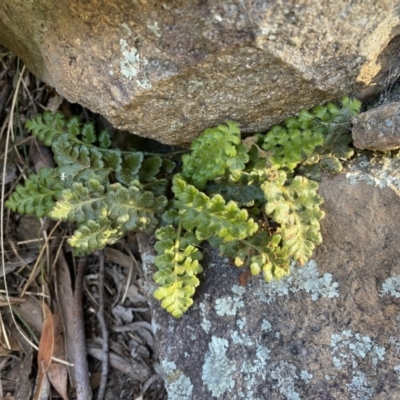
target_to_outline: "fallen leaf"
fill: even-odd
[[[41,336],[39,344],[38,355],[38,370],[37,383],[35,391],[34,400],[39,400],[42,395],[42,391],[47,388],[47,378],[46,374],[51,363],[53,354],[54,344],[54,321],[53,316],[48,306],[44,302],[42,306],[43,312],[43,323]]]
[[[68,400],[67,389],[68,373],[68,369],[66,365],[56,362],[50,363],[47,373],[47,375],[51,383],[64,400]],[[53,314],[55,341],[54,342],[53,357],[60,359],[65,359],[65,345],[64,340],[63,327],[61,318],[58,313]]]

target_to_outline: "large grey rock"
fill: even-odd
[[[344,0],[263,1],[241,0],[191,2],[175,0],[166,2],[138,0],[86,1],[75,0],[0,1],[0,43],[17,53],[35,74],[72,102],[77,102],[107,117],[116,127],[169,144],[190,143],[204,128],[221,123],[228,119],[238,121],[245,132],[261,131],[299,110],[349,94],[362,99],[380,91],[394,79],[399,66],[400,28],[400,9],[396,3],[385,0],[368,0],[350,3]]]
[[[400,186],[398,167],[399,161],[382,160],[371,167],[373,161],[360,157],[355,160],[347,173],[332,177],[325,177],[320,186],[320,193],[325,199],[323,208],[327,215],[322,222],[323,244],[318,248],[312,261],[300,269],[294,269],[291,277],[267,285],[258,277],[253,277],[247,282],[241,275],[241,270],[231,266],[211,251],[204,262],[205,270],[201,285],[195,298],[195,306],[179,321],[171,317],[155,303],[154,312],[160,354],[170,400],[237,399],[322,399],[326,400],[373,399],[392,400],[400,398],[400,246],[400,199],[396,193]],[[143,263],[150,275],[152,268],[151,243],[141,240]]]

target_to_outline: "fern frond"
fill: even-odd
[[[121,168],[117,171],[116,175],[116,179],[122,184],[129,185],[133,181],[138,179],[138,173],[143,161],[143,152],[135,152],[128,154],[123,154],[122,159]]]
[[[127,188],[118,183],[109,186],[105,200],[108,205],[108,209],[109,217],[116,221],[117,225],[126,230],[143,230],[148,233],[152,233],[155,229],[158,223],[155,214],[162,212],[167,204],[167,200],[165,196],[155,197],[153,193],[149,191],[141,191],[139,183],[137,186],[133,185]]]
[[[188,309],[193,303],[192,297],[195,292],[195,288],[199,285],[199,281],[196,275],[202,272],[202,268],[199,262],[202,258],[202,253],[192,244],[197,242],[193,234],[187,233],[184,238],[181,238],[181,225],[179,225],[177,230],[171,225],[156,230],[156,236],[159,241],[154,245],[158,255],[155,259],[155,264],[158,270],[152,277],[159,286],[154,293],[155,298],[161,301],[161,306],[176,318],[180,318]]]
[[[57,220],[76,222],[82,224],[89,220],[98,220],[104,218],[107,214],[107,204],[105,201],[105,188],[97,179],[89,179],[85,185],[81,183],[74,183],[70,189],[65,189],[62,193],[62,198],[58,200],[55,206],[49,214],[50,218]]]
[[[74,142],[70,140],[68,134],[63,134],[53,141],[52,146],[56,163],[60,166],[73,164],[77,166],[81,169],[85,169],[90,168],[95,170],[98,169],[102,169],[104,165],[102,158],[102,154],[97,148]]]
[[[265,211],[268,216],[281,225],[277,232],[282,238],[282,248],[284,252],[288,254],[302,265],[310,258],[316,245],[322,242],[320,231],[319,221],[323,218],[324,214],[318,207],[324,201],[317,193],[318,184],[304,177],[298,176],[286,182],[286,173],[282,170],[278,172],[277,179],[264,182],[262,185],[267,202],[265,206]]]
[[[243,240],[226,243],[216,242],[211,242],[212,246],[220,249],[221,255],[232,257],[237,267],[249,267],[252,274],[255,275],[262,273],[265,281],[269,282],[273,279],[280,279],[290,273],[290,256],[280,247],[281,241],[281,236],[277,234],[271,235],[264,231],[260,231],[255,234]]]
[[[111,244],[118,240],[122,235],[118,229],[113,229],[111,226],[111,221],[101,219],[96,221],[92,220],[89,220],[84,223],[80,224],[79,228],[75,231],[72,237],[68,241],[69,245],[75,249],[77,249],[79,253],[90,253],[94,251],[103,249],[107,244]]]
[[[228,169],[234,175],[244,169],[245,164],[249,159],[247,153],[247,148],[241,144],[240,137],[240,131],[237,124],[229,121],[224,125],[220,125],[216,128],[206,129],[202,135],[195,139],[191,146],[192,153],[182,156],[183,166],[183,175],[198,188],[203,189],[207,182],[224,175]]]
[[[189,231],[195,230],[196,236],[200,241],[214,236],[226,241],[231,241],[237,239],[242,239],[253,234],[257,231],[258,226],[252,218],[249,218],[247,211],[238,207],[237,203],[230,201],[227,204],[221,195],[216,195],[211,198],[186,182],[178,173],[173,179],[173,185],[172,189],[176,198],[175,205],[179,210],[180,219],[184,228]]]
[[[147,158],[142,162],[138,175],[141,182],[150,182],[160,171],[160,169],[162,165],[162,161],[160,157],[156,156],[155,157],[151,157]]]
[[[322,134],[312,129],[307,129],[303,130],[295,128],[286,129],[282,126],[276,125],[266,134],[262,147],[264,150],[272,152],[271,160],[277,168],[285,168],[292,170],[301,162],[312,154],[316,147],[323,144],[324,140]],[[295,124],[288,124],[293,126]]]
[[[45,111],[45,113],[38,115],[28,120],[25,125],[28,130],[36,137],[40,140],[44,142],[46,146],[50,146],[57,136],[62,135],[65,131],[65,127],[66,121],[63,114],[60,112],[54,113],[54,114],[49,111]]]
[[[5,203],[8,208],[21,214],[33,214],[40,218],[49,214],[52,209],[54,208],[56,200],[61,194],[63,187],[54,169],[48,168],[41,168],[38,174],[29,176],[25,181],[23,185],[18,185],[13,193]]]

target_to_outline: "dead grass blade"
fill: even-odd
[[[54,321],[53,316],[48,306],[43,302],[43,321],[42,332],[39,344],[38,357],[38,371],[37,384],[34,396],[34,400],[39,400],[42,398],[43,392],[47,389],[46,384],[46,374],[48,370],[52,360],[54,345]]]

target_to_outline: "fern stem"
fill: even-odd
[[[177,231],[176,238],[174,246],[174,272],[175,277],[176,277],[178,273],[177,269],[179,252],[180,244],[180,240],[182,225],[181,221],[180,220],[178,226]]]

